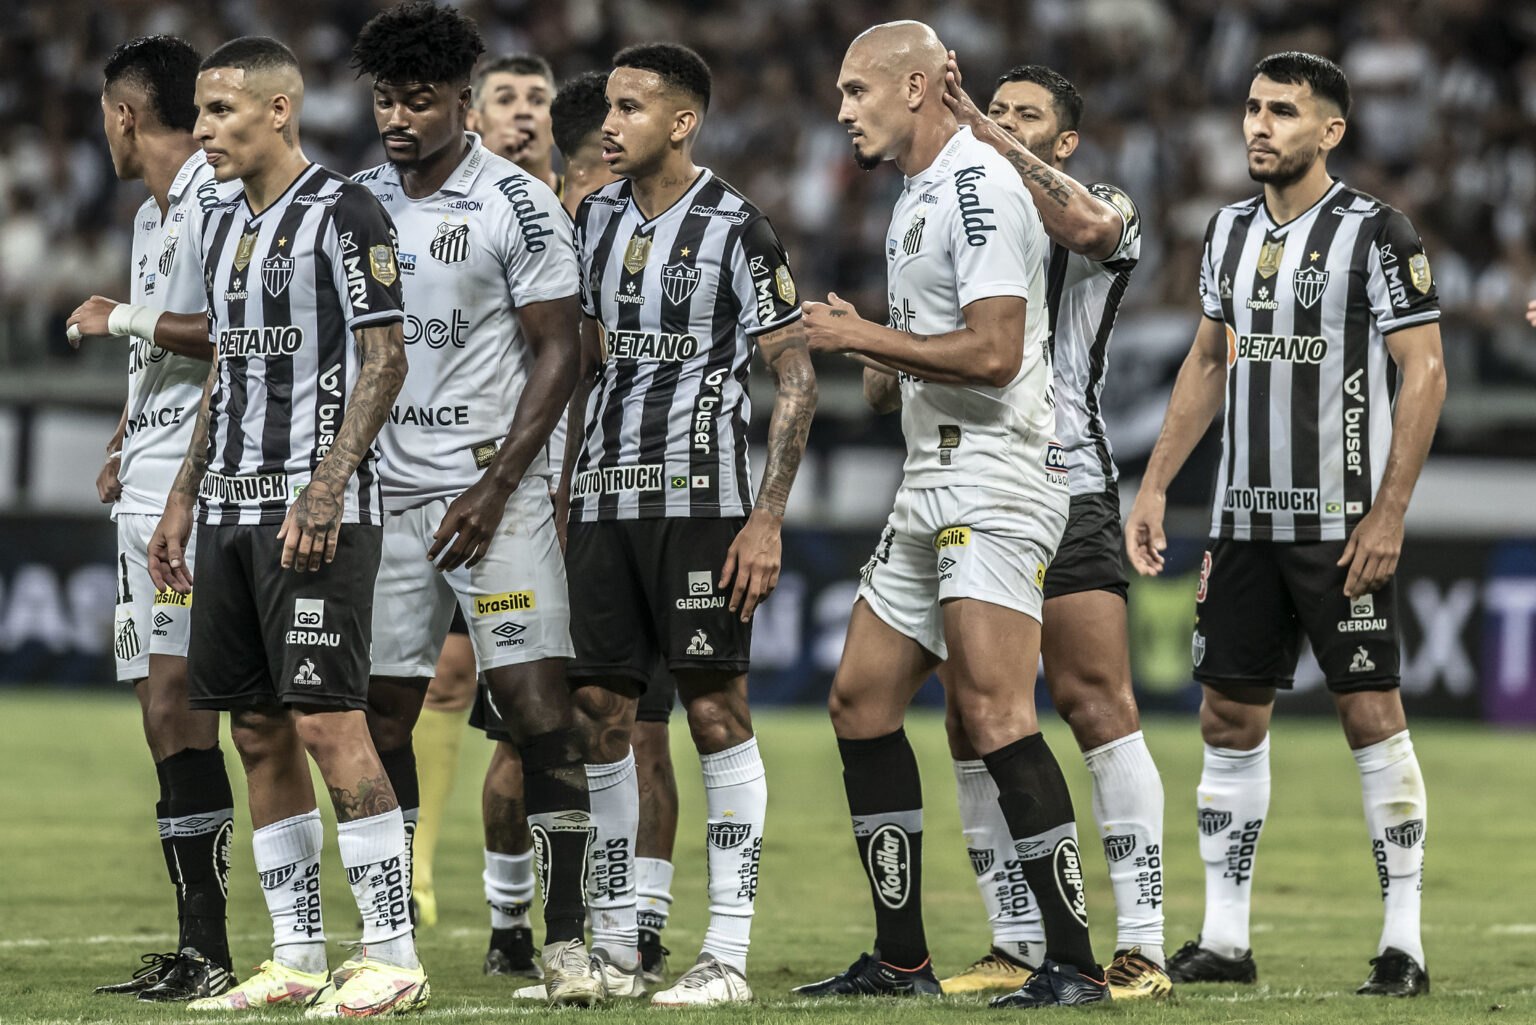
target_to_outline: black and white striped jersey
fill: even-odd
[[[746,516],[753,505],[746,435],[750,414],[747,381],[753,337],[794,321],[801,315],[787,257],[767,218],[737,191],[705,169],[678,202],[648,221],[635,205],[629,180],[613,183],[587,197],[577,212],[576,231],[584,311],[601,325],[605,358],[586,411],[584,443],[571,485],[571,516],[580,521],[674,517]]]
[[[1342,540],[1371,507],[1389,453],[1397,372],[1384,336],[1401,329],[1439,320],[1438,300],[1421,240],[1406,217],[1385,203],[1337,182],[1307,211],[1282,226],[1273,222],[1261,195],[1223,208],[1211,219],[1205,244],[1200,287],[1204,316],[1223,322],[1228,345],[1222,453],[1214,499],[1212,536],[1245,540],[1303,541]]]
[[[1101,408],[1111,336],[1130,276],[1140,257],[1141,225],[1138,210],[1127,194],[1114,186],[1101,183],[1089,186],[1089,191],[1115,209],[1123,221],[1120,238],[1113,252],[1103,260],[1093,260],[1055,243],[1051,245],[1047,276],[1051,352],[1055,384],[1057,436],[1068,471],[1071,496],[1103,493],[1118,476]]]
[[[319,165],[311,163],[276,202],[254,215],[243,193],[209,212],[203,227],[203,263],[218,370],[210,403],[209,460],[199,499],[200,521],[211,524],[279,523],[335,440],[360,368],[352,331],[404,320],[393,224],[376,198],[365,187]],[[376,446],[372,446],[347,484],[343,522],[382,523]]]

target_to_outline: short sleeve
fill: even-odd
[[[588,242],[588,228],[592,211],[594,207],[593,193],[583,198],[577,209],[573,230],[574,244],[577,260],[578,291],[583,312],[589,318],[598,318],[596,297],[593,293],[594,277],[589,266],[592,258],[591,248]]]
[[[986,297],[1013,296],[1028,299],[1031,279],[1045,261],[1046,240],[1042,223],[1025,187],[1014,175],[1011,180],[982,164],[954,172],[952,182],[957,202],[949,217],[949,243],[954,262],[958,301],[961,308]]]
[[[1220,211],[1211,218],[1208,225],[1202,250],[1199,287],[1202,311],[1207,318],[1218,321],[1224,321],[1225,313],[1217,279],[1217,271],[1214,261],[1212,242],[1220,215]]]
[[[1139,259],[1141,231],[1139,211],[1129,195],[1117,187],[1106,183],[1097,183],[1089,186],[1089,193],[1110,205],[1120,216],[1122,224],[1119,242],[1111,255],[1099,262],[1106,265],[1123,263],[1127,261],[1134,262]]]
[[[334,285],[341,300],[348,328],[353,329],[404,320],[404,305],[397,255],[396,229],[383,207],[367,188],[348,181],[341,186],[341,197],[333,206],[328,232],[322,243],[330,259]]]
[[[515,174],[496,182],[496,187],[509,205],[504,212],[509,229],[503,233],[508,247],[503,257],[507,284],[513,305],[519,307],[538,302],[567,297],[577,293],[578,269],[570,222],[553,191],[529,175]]]
[[[1438,321],[1440,313],[1437,292],[1422,241],[1406,216],[1389,206],[1371,248],[1368,264],[1367,294],[1380,332],[1386,334],[1408,327]]]
[[[797,291],[785,250],[767,218],[756,213],[744,225],[731,265],[732,283],[738,302],[738,323],[745,334],[755,336],[791,323],[801,316]]]

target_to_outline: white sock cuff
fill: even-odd
[[[1362,774],[1380,771],[1414,757],[1414,750],[1409,733],[1406,729],[1382,741],[1353,751],[1352,753]]]
[[[530,881],[532,880],[534,852],[530,850],[520,854],[506,854],[484,850],[485,874],[487,882],[493,880],[503,884],[519,880],[525,874]]]
[[[952,760],[959,799],[963,802],[969,801],[975,803],[994,801],[998,798],[998,789],[983,759],[975,760]]]
[[[1270,738],[1267,732],[1260,744],[1250,750],[1226,749],[1205,745],[1203,768],[1206,773],[1214,772],[1224,778],[1255,781],[1269,779],[1269,765]]]
[[[254,830],[252,834],[253,853],[259,870],[281,867],[319,856],[323,845],[323,825],[318,808],[307,813],[282,820]]]
[[[601,791],[617,786],[635,775],[635,761],[632,747],[623,759],[614,763],[586,764],[585,769],[590,791]]]
[[[404,820],[399,808],[367,818],[337,823],[338,846],[342,864],[348,868],[377,864],[403,855],[405,850]]]
[[[662,859],[639,857],[635,859],[637,885],[637,892],[642,895],[663,896],[670,902],[671,897],[670,893],[674,874],[674,866],[672,862]]]
[[[717,788],[747,783],[761,778],[766,774],[755,736],[741,744],[716,753],[700,755],[704,788]]]
[[[1095,762],[1107,761],[1115,751],[1125,746],[1139,743],[1145,747],[1143,731],[1138,730],[1089,750],[1083,752],[1083,757],[1085,764],[1092,768]]]

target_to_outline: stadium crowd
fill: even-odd
[[[897,177],[861,174],[847,159],[833,79],[847,39],[880,18],[923,17],[959,52],[968,75],[981,84],[1021,58],[1051,64],[1080,84],[1086,100],[1085,136],[1072,170],[1083,181],[1112,180],[1137,199],[1147,226],[1141,267],[1127,297],[1123,333],[1164,313],[1178,318],[1176,359],[1194,317],[1198,253],[1210,209],[1252,192],[1240,147],[1237,104],[1256,58],[1291,47],[1337,57],[1355,85],[1357,110],[1333,171],[1404,210],[1425,236],[1445,312],[1446,354],[1452,386],[1536,379],[1536,351],[1519,313],[1536,286],[1536,8],[1491,0],[1399,0],[1342,6],[1320,0],[1119,0],[917,3],[709,0],[468,0],[460,6],[485,28],[490,52],[534,51],[546,55],[561,78],[599,67],[623,44],[677,38],[697,47],[716,71],[716,97],[700,156],[760,204],[780,230],[807,295],[836,288],[868,312],[883,307],[884,271],[878,253]],[[0,140],[0,365],[25,366],[84,359],[116,373],[120,357],[104,347],[76,353],[65,344],[62,323],[83,290],[117,295],[125,290],[126,230],[140,191],[116,182],[100,140],[100,62],[118,41],[143,33],[178,33],[205,51],[240,33],[270,34],[294,43],[308,82],[305,141],[316,160],[341,169],[376,164],[378,140],[366,114],[366,87],[345,64],[348,42],[382,4],[155,1],[21,3],[0,44],[0,115],[9,129]]]

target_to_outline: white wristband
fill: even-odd
[[[107,328],[109,333],[116,336],[132,335],[154,343],[154,331],[162,311],[145,306],[128,304],[117,304],[108,315]]]

